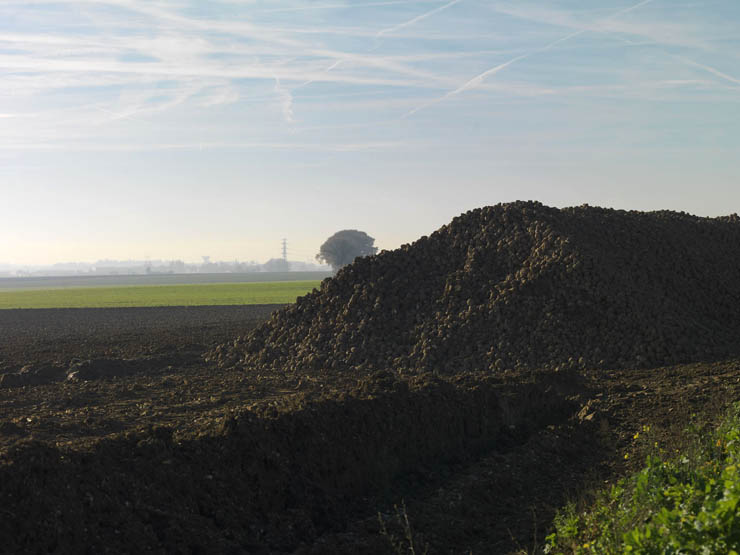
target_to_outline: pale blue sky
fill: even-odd
[[[427,234],[467,209],[518,199],[536,199],[555,206],[589,204],[638,209],[677,209],[708,216],[740,212],[740,3],[736,0],[566,0],[544,1],[522,0],[354,0],[170,0],[0,0],[0,262],[24,264],[109,258],[254,259],[277,257],[282,236],[288,238],[294,260],[307,260],[327,236],[342,228],[359,228],[374,236],[380,248],[393,248]]]

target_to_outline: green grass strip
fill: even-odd
[[[598,495],[595,503],[584,512],[572,505],[560,512],[555,521],[555,532],[548,537],[544,553],[607,554],[721,554],[738,555],[740,549],[740,403],[733,407],[717,430],[709,431],[697,426],[690,427],[685,433],[691,440],[678,456],[667,457],[660,449],[648,456],[645,468]],[[650,432],[646,426],[643,432]]]
[[[306,294],[319,286],[320,281],[294,281],[288,282],[207,284],[182,285],[74,288],[10,291],[0,291],[0,309],[35,308],[90,308],[221,305],[277,304],[294,303],[298,297]]]

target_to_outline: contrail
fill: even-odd
[[[416,23],[450,7],[462,1],[463,0],[453,0],[448,3],[400,24],[394,26],[380,31],[376,35],[376,39],[385,34],[391,33]],[[341,58],[335,61],[323,71],[323,75],[327,74],[341,65],[346,60]],[[291,90],[297,90],[315,82],[317,78],[312,78],[296,86]],[[379,5],[390,4],[413,3],[405,0],[393,1],[383,3],[367,4],[365,5]],[[376,49],[378,45],[370,49],[371,51]]]
[[[463,0],[453,0],[448,3],[400,24],[394,26],[380,31],[376,35],[376,39],[385,34],[391,33],[403,28],[414,24],[454,5],[462,1]],[[328,73],[342,64],[346,60],[342,59],[338,59],[323,71],[324,74]],[[295,90],[306,86],[314,82],[316,79],[310,79],[292,89]],[[394,2],[387,2],[386,4],[412,3],[407,1],[396,1]],[[376,47],[371,49],[371,51],[377,49],[377,44]],[[382,5],[380,4],[367,4],[370,5]]]
[[[637,4],[619,11],[604,19],[607,20],[614,18],[634,10],[646,4],[650,3],[655,0],[644,0]]]
[[[456,89],[447,93],[443,96],[413,109],[403,116],[405,118],[410,116],[421,110],[443,101],[464,91],[475,87],[481,83],[485,78],[496,73],[517,61],[532,55],[532,53],[528,53],[519,56],[492,68],[484,72],[473,78]]]
[[[406,27],[416,23],[461,2],[463,0],[452,0],[452,1],[442,6],[440,6],[430,11],[415,17],[412,19],[389,28],[379,31],[376,35],[376,39],[386,34],[392,33]]]
[[[323,71],[321,75],[327,74],[340,65],[341,65],[344,60],[342,59],[338,59],[325,69]],[[313,83],[318,79],[318,77],[307,80],[291,89],[294,91],[304,87]]]
[[[740,79],[733,77],[718,70],[710,66],[705,65],[682,57],[676,56],[672,56],[672,57],[685,63],[689,65],[697,67],[715,75],[732,83],[740,85]]]
[[[532,54],[542,52],[550,49],[556,45],[571,39],[575,37],[585,33],[588,29],[581,29],[559,39],[539,49],[535,50]]]
[[[487,77],[497,73],[503,69],[516,62],[538,53],[546,51],[563,42],[567,41],[588,31],[588,27],[569,34],[533,51],[520,55],[508,61],[498,65],[482,73],[471,79],[456,89],[447,93],[443,96],[413,109],[402,116],[402,120],[422,110],[479,85]],[[644,5],[654,1],[655,0],[643,0],[637,4],[621,10],[605,18],[600,21],[606,21],[634,10]],[[436,10],[443,9],[462,0],[458,0]]]
[[[477,86],[481,83],[489,76],[497,73],[512,64],[518,61],[526,58],[536,53],[542,52],[550,49],[558,44],[575,37],[586,32],[586,30],[580,30],[556,40],[541,48],[525,54],[520,55],[508,61],[491,68],[471,79],[456,89],[447,93],[443,96],[428,103],[420,106],[408,112],[403,118],[409,117],[417,112]]]

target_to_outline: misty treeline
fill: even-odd
[[[64,263],[49,265],[22,266],[18,265],[6,265],[0,269],[0,277],[63,276],[94,275],[130,275],[208,273],[243,273],[266,272],[307,271],[324,271],[326,267],[315,263],[274,258],[262,263],[255,261],[212,261],[206,255],[202,262],[188,263],[181,260],[103,260],[92,263]]]

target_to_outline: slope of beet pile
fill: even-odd
[[[309,374],[342,371],[396,370],[414,373],[422,371],[445,373],[516,368],[610,367],[647,366],[720,358],[740,354],[740,218],[736,215],[719,218],[703,218],[667,211],[645,213],[588,207],[557,209],[534,202],[518,202],[473,210],[458,217],[428,237],[372,257],[358,259],[294,305],[275,313],[268,322],[233,342],[216,347],[207,357],[223,366],[241,366]]]

